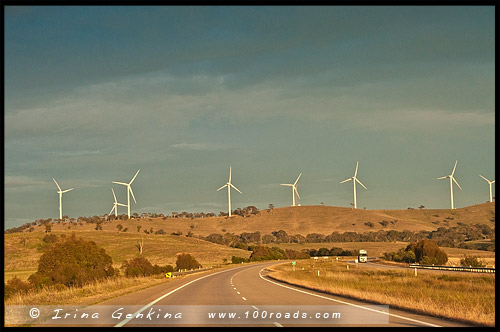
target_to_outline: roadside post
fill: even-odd
[[[292,261],[293,271],[295,271],[295,267],[296,263],[295,261]]]

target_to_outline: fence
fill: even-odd
[[[445,266],[431,265],[409,264],[409,268],[427,269],[434,270],[460,271],[465,272],[487,273],[495,273],[495,268],[485,267],[476,267],[454,266]]]

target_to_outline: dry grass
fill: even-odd
[[[268,244],[268,246],[275,246],[284,249],[290,249],[299,251],[303,249],[313,249],[339,247],[348,250],[356,250],[363,249],[367,250],[369,257],[381,257],[386,252],[393,252],[406,247],[410,242],[337,242],[335,243],[308,243],[298,244],[294,243],[274,244]],[[464,257],[465,255],[478,257],[489,266],[495,266],[495,252],[487,251],[456,248],[440,247],[448,256],[449,261],[448,261],[447,265],[460,265],[460,258]]]
[[[153,264],[164,265],[169,264],[175,266],[176,255],[183,252],[192,254],[204,267],[219,265],[223,263],[225,259],[230,262],[233,255],[247,258],[252,254],[248,251],[229,247],[197,239],[170,235],[140,235],[136,233],[122,233],[107,231],[97,231],[81,231],[75,232],[78,237],[93,241],[104,249],[112,258],[115,268],[119,268],[123,261],[136,257],[138,253],[136,246],[137,242],[143,239],[144,243],[143,257],[147,258]],[[16,275],[21,278],[31,275],[27,271],[36,271],[38,267],[38,262],[42,252],[37,249],[43,242],[44,232],[34,232],[30,233],[4,234],[4,269],[6,278],[11,278]],[[67,231],[53,231],[52,234],[71,236],[72,230]],[[25,247],[20,241],[20,237],[28,237],[28,243]]]
[[[152,276],[148,277],[132,278],[120,277],[90,284],[80,288],[73,287],[60,290],[52,288],[48,288],[38,291],[32,291],[26,294],[17,294],[6,300],[4,305],[31,305],[35,304],[40,305],[61,305],[65,304],[78,305],[89,305],[98,303],[117,296],[147,288],[162,283],[169,282],[169,280],[162,276]]]
[[[348,271],[345,263],[298,261],[295,272],[290,265],[275,266],[272,275],[276,279],[318,290],[359,299],[366,300],[436,316],[449,318],[478,325],[489,326],[494,326],[495,320],[495,275],[471,274],[458,274],[448,275],[441,273],[427,273],[428,271],[419,271],[418,276],[414,276],[413,271],[387,270],[376,270],[362,264],[357,267],[353,264]],[[321,272],[317,277],[317,270]]]
[[[416,231],[425,230],[430,231],[442,226],[449,227],[457,226],[458,222],[469,224],[480,223],[495,227],[491,220],[495,215],[495,203],[484,203],[453,210],[448,209],[396,210],[375,210],[353,209],[345,207],[321,206],[304,206],[276,208],[270,213],[265,210],[260,210],[260,215],[244,218],[236,215],[229,219],[225,217],[214,217],[199,219],[179,219],[169,218],[165,220],[159,218],[122,221],[115,221],[103,224],[103,231],[116,232],[116,225],[121,224],[129,229],[129,233],[144,235],[143,229],[152,227],[156,230],[163,229],[168,235],[179,230],[186,234],[191,231],[196,235],[208,235],[212,233],[223,234],[223,230],[237,234],[260,231],[262,235],[283,229],[290,235],[316,233],[330,234],[335,231],[342,232],[348,231],[365,232],[383,230],[405,230]],[[85,224],[81,226],[71,226],[71,230],[77,230],[94,231],[95,224]],[[53,230],[67,230],[68,225],[54,225]],[[385,227],[378,223],[384,220],[391,222],[397,220],[396,224],[391,223]],[[374,227],[365,226],[364,222],[374,222]],[[136,232],[138,224],[142,226],[141,234]],[[45,227],[34,227],[38,231],[43,231]],[[453,218],[445,222],[446,218]]]

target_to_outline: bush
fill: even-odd
[[[135,277],[152,275],[154,269],[152,264],[146,258],[142,257],[138,257],[132,259],[128,261],[123,261],[122,268],[124,271],[125,276],[130,277]]]
[[[475,256],[471,256],[465,255],[464,257],[460,259],[460,262],[461,266],[472,267],[484,267],[486,266],[483,262],[478,259],[480,257]]]
[[[287,259],[286,252],[281,249],[277,247],[272,247],[272,248],[265,246],[259,245],[254,247],[250,247],[249,250],[252,250],[252,253],[248,261],[276,260],[281,259]]]
[[[182,253],[182,254],[177,255],[176,268],[177,270],[182,269],[186,269],[190,270],[193,269],[197,269],[202,266],[201,265],[192,255],[186,253]]]
[[[46,285],[54,285],[59,283],[68,286],[81,286],[89,282],[109,277],[114,275],[111,256],[107,255],[104,249],[97,246],[94,242],[84,240],[73,236],[63,242],[58,242],[47,249],[40,258],[37,272],[29,277],[29,281],[37,287],[42,287]]]
[[[56,242],[58,238],[57,239],[57,235],[53,234],[48,234],[43,237],[42,241],[49,244],[54,243]]]
[[[433,240],[424,239],[415,243],[413,242],[408,245],[405,251],[412,251],[415,255],[415,260],[422,264],[431,264],[440,265],[445,264],[448,260],[447,254],[439,248],[439,247]]]
[[[233,264],[238,264],[248,262],[248,259],[244,258],[245,257],[232,256],[231,260]]]
[[[16,276],[14,278],[8,281],[5,285],[4,294],[4,298],[6,299],[18,293],[26,293],[32,288],[31,284],[20,279]]]

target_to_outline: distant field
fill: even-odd
[[[251,253],[246,250],[237,249],[201,240],[181,236],[163,235],[142,235],[130,233],[124,233],[101,231],[77,231],[75,236],[94,241],[99,246],[103,247],[112,258],[115,267],[120,267],[123,261],[133,258],[138,256],[137,242],[143,239],[144,243],[143,257],[148,258],[152,264],[164,265],[169,264],[175,266],[177,253],[190,253],[204,266],[210,266],[223,264],[225,259],[230,262],[233,255],[248,258]],[[6,281],[16,275],[21,278],[27,278],[33,272],[37,270],[39,257],[43,254],[37,248],[44,243],[41,239],[45,236],[45,232],[34,232],[30,233],[24,233],[4,234],[4,269]],[[71,236],[71,231],[53,231],[52,234]],[[26,247],[21,243],[20,237],[28,237]]]
[[[180,231],[184,236],[190,231],[196,235],[206,236],[212,233],[222,234],[226,232],[237,234],[259,231],[264,235],[282,229],[290,235],[300,234],[304,236],[310,233],[321,233],[327,235],[335,231],[342,233],[348,231],[352,231],[361,233],[380,230],[417,231],[423,230],[430,231],[435,230],[439,227],[451,227],[456,226],[460,223],[469,224],[481,223],[494,229],[495,203],[485,203],[453,210],[447,209],[382,210],[369,210],[327,206],[304,206],[275,208],[270,213],[266,210],[260,210],[258,215],[253,215],[249,217],[234,216],[230,218],[224,217],[217,217],[190,219],[172,218],[136,219],[107,222],[103,224],[103,231],[117,232],[116,225],[121,224],[129,229],[127,233],[136,234],[144,234],[142,230],[152,228],[156,231],[162,229],[168,234]],[[96,224],[86,224],[74,226],[55,224],[52,230],[78,230],[93,231]],[[375,226],[371,227],[364,224],[371,221]],[[38,231],[43,231],[44,227],[34,227]],[[385,226],[381,225],[384,220],[390,222]],[[137,232],[137,226],[142,226],[141,232]]]
[[[267,244],[267,246],[275,246],[284,249],[290,249],[299,251],[303,249],[313,249],[339,247],[348,250],[358,250],[363,249],[367,251],[369,257],[380,257],[386,252],[393,252],[405,247],[410,243],[406,242],[340,242],[338,243],[314,243],[292,244],[288,243],[284,244]],[[441,247],[442,250],[445,251],[448,256],[449,261],[448,262],[449,265],[460,265],[460,258],[465,255],[472,256],[478,256],[489,266],[495,266],[495,252],[454,248]]]

